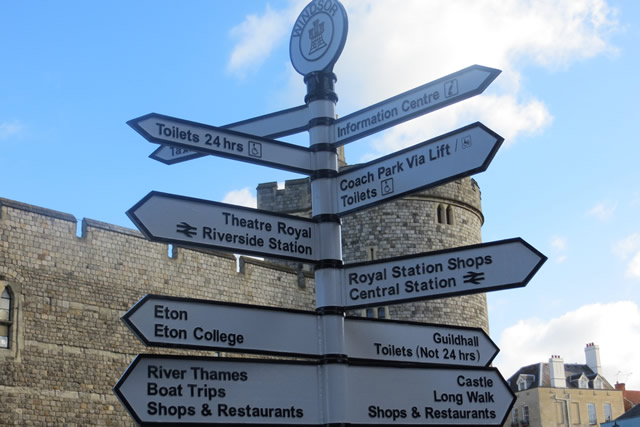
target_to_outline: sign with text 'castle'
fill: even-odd
[[[380,159],[339,172],[337,179],[338,215],[344,215],[407,195],[411,193],[429,188],[486,170],[503,141],[501,137],[479,122],[441,136],[390,154]]]
[[[425,368],[335,363],[213,358],[138,355],[113,389],[115,393],[138,423],[177,424],[221,424],[314,425],[342,423],[396,425],[460,425],[501,426],[516,398],[495,368]],[[344,392],[334,393],[338,385],[344,386]]]
[[[224,302],[151,295],[146,295],[121,318],[145,345],[152,346],[281,355],[316,358],[324,357],[326,335],[333,332],[326,330],[322,315],[312,312]],[[351,317],[336,316],[338,321],[342,320],[345,338],[343,348],[332,349],[331,352],[345,355],[350,359],[448,365],[487,366],[498,353],[498,349],[482,329]]]
[[[350,308],[367,307],[485,292],[525,286],[546,260],[546,257],[522,239],[511,239],[383,260],[347,265],[343,268],[344,306]]]
[[[244,254],[275,257],[309,262],[320,259],[317,248],[317,223],[309,219],[216,202],[152,191],[126,213],[149,240],[183,245],[219,249]]]

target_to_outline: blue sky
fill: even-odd
[[[598,343],[607,378],[640,390],[640,224],[640,179],[637,138],[640,55],[640,3],[632,0],[532,1],[343,1],[349,18],[349,33],[344,51],[335,68],[338,115],[347,114],[476,63],[504,71],[482,95],[345,146],[348,162],[355,163],[370,160],[479,120],[506,139],[488,170],[475,177],[481,187],[484,213],[483,241],[522,237],[550,258],[528,287],[489,294],[491,336],[502,350],[495,364],[509,377],[520,365],[544,361],[558,353],[568,362],[583,363],[585,343]],[[295,174],[211,156],[169,167],[147,157],[156,148],[128,127],[125,121],[153,112],[218,126],[303,104],[305,86],[289,61],[288,41],[294,20],[307,1],[233,1],[3,2],[0,6],[0,39],[3,65],[0,69],[0,196],[97,220],[134,228],[124,213],[151,190],[242,204],[253,204],[258,183],[300,178]],[[307,146],[307,135],[281,139]]]

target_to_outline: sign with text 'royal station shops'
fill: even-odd
[[[347,12],[338,0],[312,0],[294,22],[289,45],[291,62],[308,87],[304,105],[218,127],[153,113],[130,120],[128,124],[148,141],[161,145],[150,157],[169,165],[205,156],[221,157],[304,174],[310,178],[312,205],[311,219],[155,191],[151,192],[126,213],[147,239],[192,248],[207,248],[313,264],[317,312],[146,294],[121,319],[146,346],[216,352],[268,355],[273,359],[138,355],[114,387],[114,393],[139,424],[298,425],[503,425],[516,399],[497,369],[487,367],[500,351],[482,329],[345,316],[347,310],[486,292],[526,286],[547,258],[521,238],[511,239],[345,265],[342,258],[341,227],[344,216],[488,169],[504,139],[478,121],[367,163],[338,170],[338,148],[343,145],[482,93],[501,74],[498,69],[473,65],[337,119],[334,67],[345,45],[348,29]],[[273,139],[308,131],[309,148]]]

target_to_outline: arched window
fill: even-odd
[[[446,209],[446,223],[449,225],[453,225],[454,221],[453,214],[453,210],[452,206],[448,206]]]
[[[10,344],[10,333],[12,321],[13,296],[9,287],[4,287],[0,296],[0,348],[9,348]]]
[[[445,210],[443,206],[444,205],[438,205],[437,210],[437,222],[438,224],[442,224],[445,223]]]

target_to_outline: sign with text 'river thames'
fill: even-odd
[[[338,200],[338,216],[344,215],[404,196],[411,193],[429,188],[486,170],[504,139],[480,123],[475,123],[436,138],[415,145],[362,165],[347,169],[339,173],[336,180]]]
[[[214,155],[301,173],[310,174],[312,170],[310,150],[305,147],[243,133],[225,128],[212,126],[154,113],[151,113],[126,122],[149,142],[171,145]]]
[[[398,95],[338,119],[334,124],[334,144],[339,146],[394,126],[401,123],[482,93],[500,73],[500,70],[478,65],[474,65]]]
[[[153,295],[146,295],[121,318],[145,345],[164,347],[280,355],[317,358],[323,357],[328,331],[323,329],[322,316],[314,312],[223,302]],[[474,366],[487,366],[498,353],[498,349],[482,329],[352,317],[344,319],[344,348],[334,350],[352,359],[430,364]]]
[[[340,423],[392,425],[460,425],[501,426],[515,401],[515,396],[495,368],[446,368],[404,367],[336,363],[190,357],[138,355],[114,387],[114,392],[138,423],[177,424],[223,424],[314,425]],[[344,392],[335,395],[328,390],[333,383],[344,384]]]
[[[154,241],[224,250],[244,254],[273,257],[303,261],[315,261],[319,259],[317,247],[317,223],[309,219],[194,198],[158,192],[151,192],[127,212],[128,216],[145,236]]]
[[[342,270],[345,302],[344,306],[349,308],[368,307],[412,301],[433,299],[451,296],[486,292],[525,286],[547,259],[544,255],[520,238],[505,240],[377,261],[347,265]]]

